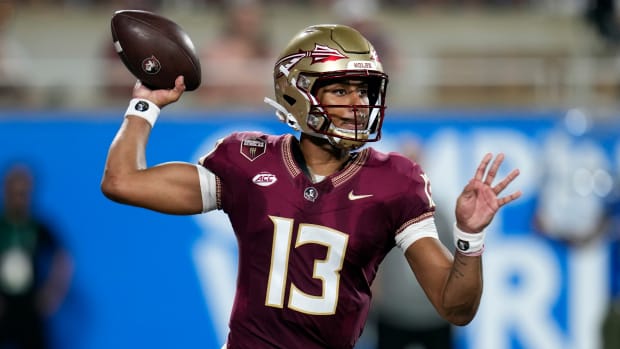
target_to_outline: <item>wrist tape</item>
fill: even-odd
[[[482,232],[473,234],[464,232],[459,229],[455,222],[453,229],[453,234],[455,246],[457,251],[462,254],[469,256],[478,256],[482,255],[485,246],[484,241],[485,234],[484,229]]]
[[[137,98],[133,98],[129,103],[129,105],[125,113],[125,117],[130,115],[139,117],[145,120],[153,127],[158,117],[160,112],[160,108],[154,103],[145,99]]]

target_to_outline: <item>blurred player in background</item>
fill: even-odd
[[[586,133],[567,126],[576,120],[581,123],[592,123],[584,113],[567,113],[563,125],[548,141],[542,148],[542,183],[534,204],[533,230],[546,240],[554,244],[556,249],[564,249],[571,254],[573,259],[571,267],[573,283],[581,285],[571,292],[584,295],[593,292],[586,287],[598,278],[605,283],[608,276],[603,270],[607,270],[606,260],[598,259],[597,255],[604,255],[608,248],[610,252],[610,299],[606,310],[593,302],[585,312],[580,313],[580,320],[600,327],[601,335],[590,340],[589,347],[606,349],[620,348],[620,283],[618,245],[620,238],[620,194],[617,180],[618,176],[600,149],[593,145],[597,141]],[[600,273],[582,273],[583,265],[591,265],[592,270],[600,270]]]
[[[522,195],[519,191],[502,197],[498,196],[519,174],[515,169],[495,185],[495,177],[505,156],[486,154],[457,200],[454,232],[458,249],[454,256],[439,240],[434,221],[435,204],[432,199],[429,179],[418,164],[397,153],[385,154],[364,145],[379,140],[384,116],[387,79],[378,56],[372,45],[357,30],[341,25],[310,26],[294,36],[277,60],[274,69],[275,100],[266,99],[281,120],[300,132],[299,139],[292,134],[269,135],[258,132],[237,132],[224,138],[196,164],[172,162],[150,167],[146,165],[146,143],[161,108],[178,100],[185,89],[183,77],[177,78],[174,89],[152,91],[137,82],[123,123],[110,147],[101,185],[105,195],[118,202],[170,214],[195,214],[220,209],[228,214],[238,240],[239,264],[236,295],[229,325],[227,348],[353,348],[363,329],[369,310],[372,284],[381,261],[394,246],[401,248],[412,272],[402,277],[416,277],[439,314],[454,325],[467,325],[476,315],[482,291],[482,255],[484,248],[484,230],[499,209]]]
[[[41,349],[50,347],[45,324],[47,320],[59,307],[68,289],[72,272],[72,263],[70,257],[48,225],[32,214],[31,203],[33,188],[33,175],[26,165],[17,164],[10,168],[4,179],[4,206],[0,218],[0,348],[23,349]]]

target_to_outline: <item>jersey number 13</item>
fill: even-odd
[[[297,288],[294,283],[290,281],[290,289],[287,307],[299,312],[316,315],[331,315],[335,313],[337,303],[340,278],[340,272],[342,268],[349,235],[324,226],[307,224],[300,224],[294,249],[306,244],[318,244],[327,247],[327,254],[324,260],[315,260],[314,269],[312,277],[322,282],[322,295],[309,295]],[[284,301],[285,289],[287,285],[288,264],[289,256],[296,251],[291,251],[291,245],[294,223],[292,219],[270,216],[274,224],[274,234],[270,270],[266,296],[266,306],[281,308],[285,306]]]

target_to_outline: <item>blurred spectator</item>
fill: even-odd
[[[0,216],[0,348],[23,349],[38,349],[50,347],[47,336],[46,321],[59,307],[67,291],[72,272],[71,259],[57,238],[45,223],[31,214],[31,202],[33,191],[33,176],[30,169],[24,165],[18,164],[9,169],[4,178],[4,206]]]
[[[10,28],[15,9],[15,3],[11,0],[0,1],[0,99],[14,103],[19,102],[24,102],[28,96],[28,91],[26,87],[28,84],[28,71],[30,59],[28,54],[21,44],[13,37]]]
[[[395,46],[388,35],[381,30],[381,26],[377,19],[380,9],[380,2],[377,0],[337,0],[333,2],[331,10],[343,22],[342,24],[348,25],[356,29],[372,42],[387,74],[391,76],[396,76],[400,65],[398,58],[399,56]]]
[[[400,249],[393,249],[386,257],[380,267],[376,282],[373,316],[376,320],[377,332],[377,349],[405,349],[409,348],[432,349],[449,349],[453,347],[452,327],[447,321],[440,317],[415,279],[402,276],[410,273],[410,268]],[[452,238],[452,222],[447,219],[450,215],[440,209],[442,205],[438,205],[435,212],[435,221],[441,242],[454,253]],[[422,150],[420,144],[413,139],[404,143],[400,151],[414,161],[420,162],[422,158]]]
[[[222,31],[215,41],[205,45],[201,51],[201,62],[203,73],[202,86],[199,90],[201,102],[206,104],[227,106],[233,105],[263,105],[263,97],[273,95],[272,87],[264,82],[271,81],[272,62],[273,58],[271,44],[265,31],[265,24],[263,14],[263,4],[258,0],[234,0],[225,5],[225,12]]]
[[[593,243],[600,243],[608,228],[604,197],[608,195],[607,188],[612,177],[609,171],[608,164],[600,149],[595,146],[594,141],[584,134],[585,131],[574,131],[569,124],[575,118],[579,118],[580,122],[587,123],[591,122],[584,113],[577,111],[570,111],[565,118],[566,129],[559,130],[550,136],[543,153],[544,165],[541,189],[535,203],[534,224],[535,231],[550,240],[560,242],[572,248],[585,247]]]
[[[594,27],[602,38],[611,43],[618,43],[620,40],[620,26],[619,28],[615,4],[615,0],[588,0],[586,18]]]

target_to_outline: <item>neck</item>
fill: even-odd
[[[328,176],[340,170],[344,164],[348,161],[351,156],[349,151],[341,149],[335,147],[325,139],[306,135],[302,133],[300,140],[300,148],[309,171],[315,175]]]

